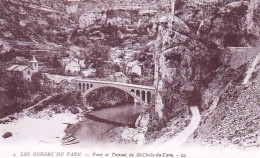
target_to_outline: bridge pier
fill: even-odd
[[[80,98],[81,97],[82,106],[83,105],[85,108],[87,106],[86,101],[86,96],[85,96],[81,94]]]
[[[148,92],[145,92],[145,101],[148,105],[149,104],[148,101]]]
[[[134,100],[134,106],[137,106],[138,101],[135,99]]]

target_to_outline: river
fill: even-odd
[[[110,140],[108,136],[109,131],[119,126],[102,122],[103,121],[97,121],[92,119],[84,118],[80,121],[70,126],[65,130],[68,136],[69,135],[73,135],[73,137],[77,139],[80,143],[95,143],[95,144],[99,142],[109,142]],[[137,105],[135,107],[133,104],[130,104],[126,105],[110,108],[103,109],[96,111],[91,112],[90,114],[97,117],[108,121],[117,122],[123,124],[135,124],[135,122],[138,117],[144,110],[144,109],[141,105]]]

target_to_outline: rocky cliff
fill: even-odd
[[[259,47],[260,5],[258,0],[244,1],[235,1],[237,0],[210,3],[206,0],[202,1],[178,0],[171,9],[168,1],[153,2],[147,1],[82,1],[78,2],[50,1],[38,1],[28,0],[23,2],[15,0],[5,1],[0,3],[0,20],[1,28],[0,37],[1,53],[21,52],[26,54],[41,51],[52,53],[56,52],[61,53],[76,47],[87,53],[88,48],[93,47],[94,42],[112,46],[135,46],[141,48],[144,53],[149,53],[154,55],[153,61],[155,66],[154,83],[156,90],[155,100],[145,115],[146,120],[150,119],[149,123],[144,123],[148,128],[148,132],[160,131],[171,119],[180,120],[188,115],[190,106],[198,106],[202,113],[202,120],[198,129],[191,139],[210,142],[223,141],[244,146],[259,146],[259,118],[256,114],[259,114],[259,64],[255,67],[254,72],[248,84],[242,84],[248,70],[259,52],[244,51],[240,52],[232,51],[227,47]],[[140,9],[141,4],[146,7]]]
[[[151,121],[150,126],[152,131],[164,126],[169,118],[179,119],[188,110],[185,106],[199,106],[202,113],[203,118],[197,131],[194,135],[194,139],[200,141],[218,141],[223,143],[226,139],[228,143],[244,146],[259,146],[259,137],[257,131],[259,131],[259,119],[257,115],[259,108],[259,85],[257,85],[257,74],[259,71],[259,65],[255,70],[255,79],[251,79],[248,85],[244,86],[243,81],[251,64],[260,50],[254,51],[246,48],[242,53],[238,51],[229,51],[228,47],[259,47],[259,24],[258,20],[259,3],[254,1],[250,2],[246,1],[235,1],[230,3],[211,5],[206,5],[199,3],[192,3],[188,1],[176,1],[175,10],[172,26],[165,20],[158,23],[158,36],[161,36],[156,47],[161,51],[154,51],[158,58],[154,58],[158,65],[158,74],[154,76],[159,80],[157,85],[160,89],[157,94],[163,98],[161,103],[155,102],[154,108],[155,114],[157,111],[157,117],[152,117],[158,121]]]

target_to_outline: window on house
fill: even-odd
[[[30,71],[28,71],[28,75],[30,75]]]

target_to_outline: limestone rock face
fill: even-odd
[[[213,144],[214,145],[221,143],[222,144],[231,144],[244,147],[260,147],[259,134],[259,126],[260,98],[259,92],[260,90],[259,81],[260,77],[258,72],[256,77],[248,88],[244,88],[243,86],[235,86],[229,85],[225,92],[221,95],[214,108],[203,114],[202,122],[200,126],[194,134],[197,137],[195,141]]]
[[[140,145],[145,145],[143,144],[147,141],[146,140],[145,136],[148,130],[148,125],[150,120],[149,115],[148,113],[144,113],[139,116],[135,124],[136,128],[122,127],[117,128],[111,131],[109,135],[113,140],[118,142],[127,144],[128,143],[134,143]]]
[[[260,21],[259,23],[260,19],[260,2],[257,0],[251,0],[248,10],[247,19],[246,18],[247,22],[246,20],[247,26],[247,32],[250,34],[254,34],[252,35],[259,36],[260,34]]]
[[[235,58],[236,63],[244,60],[234,57],[237,55],[231,54],[226,48],[230,46],[237,47],[245,47],[256,46],[258,41],[258,34],[248,33],[248,26],[252,23],[257,24],[256,14],[250,23],[246,20],[254,2],[242,1],[235,1],[227,4],[215,5],[202,5],[198,3],[193,3],[186,1],[176,1],[175,13],[172,26],[164,21],[153,25],[153,33],[157,35],[152,51],[154,52],[155,74],[155,86],[157,89],[155,104],[155,112],[160,112],[159,116],[166,120],[173,117],[177,119],[187,111],[186,106],[199,106],[202,111],[207,115],[207,111],[217,108],[219,104],[226,100],[228,96],[222,97],[222,94],[230,90],[234,89],[234,85],[239,85],[242,81],[250,64],[251,60],[240,64],[236,67],[232,66]],[[149,126],[156,130],[161,127],[156,127],[155,122],[151,121]],[[235,96],[230,95],[235,98],[242,92],[238,89]],[[226,106],[233,106],[234,102],[228,101]],[[250,12],[256,13],[260,9],[256,9]],[[156,123],[163,127],[163,123]],[[223,116],[218,113],[215,117],[219,116]]]

